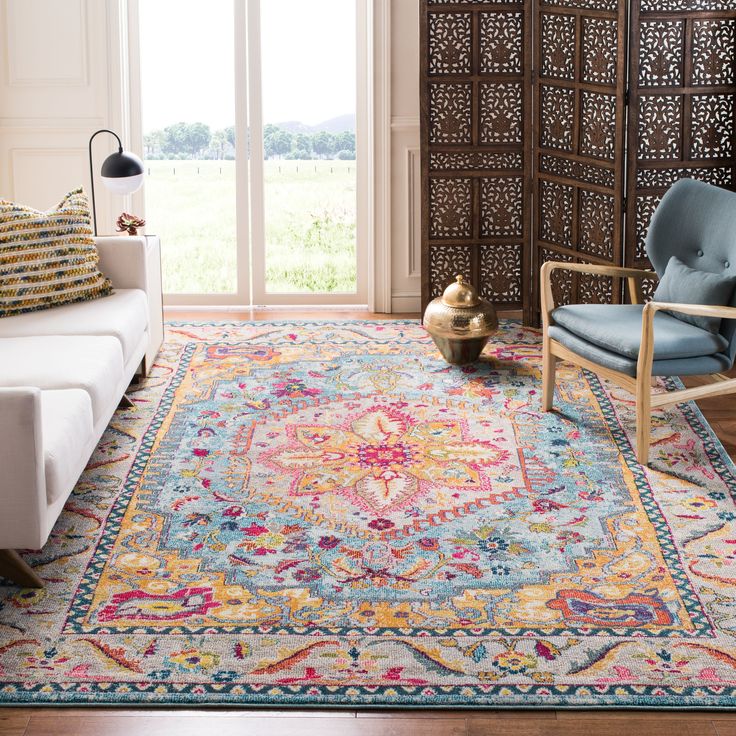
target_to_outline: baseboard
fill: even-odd
[[[392,313],[419,313],[421,310],[421,296],[418,294],[394,294],[391,299]]]

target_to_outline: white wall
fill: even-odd
[[[70,190],[80,185],[90,192],[87,145],[90,135],[97,129],[109,126],[121,134],[121,101],[109,92],[120,87],[119,48],[110,48],[107,29],[117,27],[117,2],[111,0],[0,0],[0,196],[41,209],[51,208]],[[114,232],[114,219],[123,209],[124,202],[119,198],[114,203],[97,181],[96,186],[99,233]],[[110,151],[115,150],[114,137],[101,135],[95,140],[94,149],[96,171]]]
[[[123,30],[125,0],[0,0],[0,196],[42,209],[51,207],[69,190],[81,184],[89,191],[87,143],[94,130],[111,127],[129,146],[123,91],[127,86],[127,67],[120,64]],[[420,303],[419,160],[419,0],[391,0],[391,190],[389,227],[391,242],[391,302],[393,311],[418,311]],[[113,197],[96,181],[99,233],[113,233],[115,216],[129,207],[129,200]],[[100,134],[94,144],[94,167],[97,172],[105,156],[116,148],[113,137]]]

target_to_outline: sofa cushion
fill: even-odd
[[[641,338],[643,305],[625,305],[577,304],[557,308],[552,314],[553,322],[585,340],[605,349],[633,359],[638,359]],[[720,354],[728,348],[728,341],[721,335],[712,333],[663,313],[657,313],[654,318],[654,360],[668,360]]]
[[[93,415],[90,395],[82,389],[47,390],[41,392],[41,412],[47,503],[51,504],[62,494],[67,494],[77,481],[81,466],[86,459],[87,446],[93,432]]]
[[[0,386],[34,386],[43,390],[76,388],[85,390],[90,396],[95,423],[116,405],[120,397],[120,385],[123,375],[123,359],[121,346],[117,338],[106,336],[96,337],[74,336],[41,336],[35,337],[0,338]]]
[[[148,305],[145,293],[138,289],[121,289],[104,299],[67,305],[44,311],[17,315],[0,320],[0,337],[22,337],[52,335],[82,335],[93,336],[106,335],[116,337],[121,344],[125,365],[130,360],[148,325]]]
[[[53,307],[62,304],[89,300],[109,295],[112,291],[112,283],[98,270],[98,254],[93,238],[89,205],[86,194],[79,188],[69,193],[55,208],[45,212],[0,199],[0,317]]]

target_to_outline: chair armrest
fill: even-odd
[[[46,493],[41,412],[41,390],[35,387],[1,387],[0,392],[0,478],[0,548],[40,548],[46,541],[43,536],[42,525],[46,507]]]
[[[147,291],[147,262],[146,255],[147,247],[146,238],[142,236],[106,236],[94,238],[99,254],[99,267],[101,272],[111,280],[114,287],[124,289],[136,288]]]
[[[637,301],[640,297],[640,290],[637,285],[639,280],[648,279],[657,279],[658,275],[654,271],[584,263],[572,263],[561,261],[546,261],[541,268],[541,310],[545,328],[549,326],[551,313],[555,308],[554,299],[551,286],[551,276],[554,270],[566,270],[570,272],[609,276],[619,278],[626,278],[629,282],[630,291]]]
[[[649,318],[653,319],[654,315],[657,311],[666,310],[675,311],[686,314],[695,316],[712,317],[720,317],[726,319],[736,319],[736,308],[727,306],[659,302],[651,301],[645,307],[644,313],[646,318],[648,312],[652,313]]]
[[[653,359],[654,337],[654,317],[658,311],[671,310],[695,316],[712,317],[719,317],[729,319],[736,319],[736,308],[727,306],[689,304],[683,303],[672,303],[651,301],[644,306],[642,318],[642,330],[639,355],[637,365],[637,378],[642,375],[647,381],[651,374]]]
[[[561,269],[576,272],[617,277],[622,278],[653,279],[659,278],[655,272],[646,270],[604,265],[581,263],[573,263],[561,261],[547,261],[541,266],[542,280],[548,279],[552,271]]]

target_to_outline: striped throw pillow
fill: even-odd
[[[98,254],[93,238],[89,204],[86,194],[79,188],[72,191],[53,209],[43,212],[0,199],[0,318],[75,302],[90,300],[112,294],[112,283],[98,270]]]

